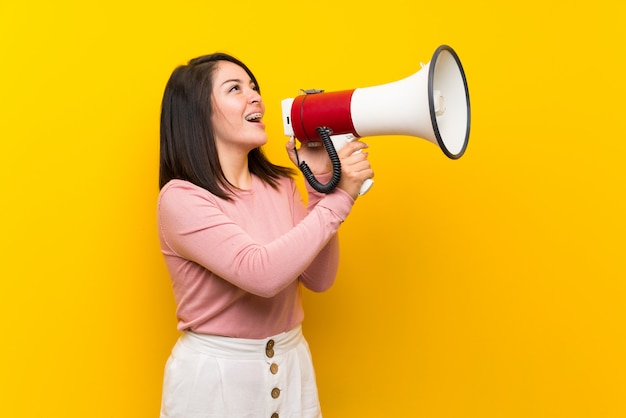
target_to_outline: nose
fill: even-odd
[[[262,100],[261,96],[257,90],[251,89],[250,92],[249,99],[250,103],[260,103]]]

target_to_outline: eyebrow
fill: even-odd
[[[232,82],[236,83],[245,84],[243,80],[239,79],[227,79],[229,80],[225,80],[221,85],[222,86]],[[257,87],[256,83],[251,79],[250,80],[250,85]]]
[[[224,85],[231,82],[242,83],[243,83],[243,81],[239,79],[229,79],[225,81],[220,85]]]

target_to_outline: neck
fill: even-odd
[[[229,174],[225,172],[225,176],[229,183],[239,189],[246,190],[251,188],[252,177],[249,171],[246,166],[246,169],[236,174]]]
[[[238,188],[246,190],[251,188],[252,177],[248,167],[248,162],[247,153],[244,155],[236,157],[231,155],[230,158],[220,158],[220,162],[224,174],[229,183]]]

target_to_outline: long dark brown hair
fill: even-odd
[[[195,58],[175,69],[171,75],[166,85],[162,102],[160,129],[160,150],[159,189],[172,179],[186,180],[224,199],[230,199],[229,194],[235,188],[226,178],[219,162],[211,118],[213,111],[212,97],[213,75],[219,61],[229,61],[243,68],[260,91],[259,85],[254,75],[245,64],[232,56],[224,53],[215,53]],[[295,170],[271,163],[264,154],[260,146],[248,152],[248,167],[251,172],[273,187],[277,187],[277,181],[281,176],[294,176]]]

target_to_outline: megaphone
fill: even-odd
[[[333,160],[337,160],[332,138],[339,138],[343,141],[361,137],[385,135],[403,135],[419,137],[439,146],[445,155],[451,159],[459,159],[464,153],[468,144],[470,128],[470,110],[469,93],[463,68],[456,52],[449,45],[441,45],[435,51],[430,61],[414,74],[401,80],[377,86],[332,92],[325,92],[321,90],[307,91],[303,94],[282,101],[282,117],[285,136],[295,137],[304,145],[318,145],[322,142]],[[333,161],[333,179],[326,185],[317,184],[314,177],[301,168],[310,184],[319,191],[328,193],[338,184],[340,177],[336,172],[341,166]]]

